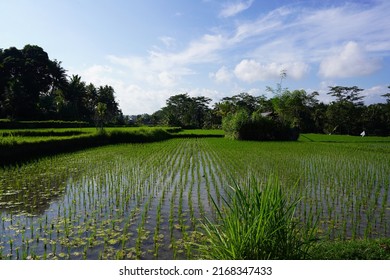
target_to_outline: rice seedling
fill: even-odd
[[[342,239],[382,237],[388,235],[390,170],[388,153],[383,152],[387,143],[363,143],[371,145],[365,146],[358,143],[318,143],[314,142],[278,143],[238,142],[225,139],[211,139],[182,138],[150,144],[129,144],[103,147],[39,160],[31,163],[5,167],[0,170],[0,243],[2,258],[16,258],[16,247],[20,259],[44,258],[55,259],[157,258],[161,259],[182,258],[198,258],[192,244],[202,234],[201,220],[205,217],[212,220],[218,216],[218,209],[223,207],[234,181],[241,186],[249,186],[248,175],[254,178],[259,182],[266,182],[271,172],[279,177],[281,185],[287,190],[298,181],[295,191],[297,197],[303,197],[296,205],[295,218],[303,223],[318,221],[318,231],[322,233],[320,238]]]

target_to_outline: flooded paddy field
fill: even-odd
[[[234,183],[244,186],[250,184],[252,179],[264,183],[272,174],[277,176],[286,190],[294,189],[293,196],[302,197],[296,213],[297,219],[316,221],[319,239],[348,239],[389,237],[390,215],[390,146],[389,142],[371,143],[333,143],[315,142],[274,143],[235,141],[219,138],[187,139],[183,138],[148,144],[128,144],[102,147],[43,159],[18,166],[4,167],[0,171],[0,259],[197,259],[196,242],[202,239],[202,222],[205,217],[213,219],[215,210],[212,200],[220,204],[227,189]]]

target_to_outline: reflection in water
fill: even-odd
[[[19,172],[13,172],[8,175],[6,171],[0,179],[0,212],[19,214],[36,215],[41,215],[49,208],[52,201],[57,200],[64,194],[69,177],[73,174],[77,174],[77,170],[73,169],[55,168],[42,173],[37,169],[35,173],[28,173],[28,170],[24,170]]]
[[[169,141],[144,145],[123,145],[104,147],[42,160],[15,168],[0,170],[0,259],[183,259],[196,258],[196,251],[192,244],[202,236],[201,219],[214,217],[214,207],[210,196],[218,203],[223,200],[226,189],[234,176],[237,183],[244,186],[249,183],[252,175],[261,181],[268,172],[258,172],[261,161],[270,170],[278,168],[280,162],[262,159],[246,165],[236,159],[241,158],[228,153],[238,152],[242,158],[242,148],[223,152],[210,145],[208,140],[192,139],[175,139]],[[350,159],[336,162],[323,156],[317,158],[313,154],[297,157],[296,153],[285,154],[292,156],[286,162],[285,178],[292,178],[303,170],[297,195],[304,197],[296,215],[303,219],[319,217],[318,223],[324,235],[330,238],[370,237],[387,236],[390,216],[389,166],[384,164],[380,168],[353,164]],[[336,172],[348,166],[349,173]]]
[[[49,160],[42,160],[36,165],[24,165],[20,169],[6,170],[1,175],[1,194],[0,258],[21,259],[31,258],[50,259],[102,259],[155,259],[184,259],[192,257],[193,253],[188,244],[191,239],[195,238],[199,220],[204,215],[209,215],[212,208],[208,195],[215,194],[215,190],[210,188],[212,180],[209,165],[205,163],[206,155],[197,152],[196,158],[191,159],[197,146],[178,140],[174,145],[169,145],[164,149],[156,158],[156,150],[146,149],[141,145],[128,145],[98,149],[96,154],[86,151],[83,156],[70,156]],[[133,148],[129,154],[129,147]]]

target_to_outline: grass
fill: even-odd
[[[301,134],[298,140],[304,142],[329,142],[340,143],[344,142],[347,143],[360,143],[381,142],[390,142],[390,137],[374,136],[369,136],[363,137],[359,136],[343,135],[337,135],[315,134]]]
[[[17,144],[20,143],[31,143],[58,140],[64,140],[72,138],[76,138],[80,136],[88,137],[92,137],[101,132],[95,128],[91,127],[84,128],[53,128],[37,129],[4,129],[0,130],[0,145],[11,143]],[[107,135],[116,134],[120,134],[120,133],[129,135],[133,134],[142,133],[146,134],[161,130],[165,131],[169,133],[176,132],[179,128],[157,127],[106,127],[103,132]]]
[[[91,128],[86,128],[79,130],[69,130],[65,129],[51,130],[25,130],[3,131],[0,140],[0,164],[4,165],[18,163],[40,157],[53,155],[58,153],[71,152],[83,149],[111,144],[126,143],[144,143],[165,140],[171,138],[171,134],[169,133],[169,129],[157,128],[143,128],[109,129],[101,131]]]
[[[381,238],[379,239],[362,239],[358,240],[336,241],[324,241],[320,242],[310,250],[310,259],[315,260],[390,260],[390,238]]]
[[[201,257],[195,249],[194,244],[204,239],[202,225],[203,218],[218,222],[219,229],[223,221],[217,214],[230,210],[227,202],[234,201],[234,190],[228,186],[240,186],[243,194],[261,192],[269,181],[269,174],[275,174],[287,206],[294,203],[294,214],[297,230],[303,225],[316,223],[319,241],[308,252],[307,258],[330,258],[343,249],[332,249],[332,246],[344,246],[344,252],[368,252],[367,258],[388,258],[385,238],[389,236],[390,206],[390,165],[389,142],[366,142],[358,136],[355,142],[298,141],[293,143],[237,141],[220,138],[197,138],[185,137],[153,143],[136,143],[111,145],[43,158],[17,165],[8,165],[0,168],[0,258],[5,259],[174,259],[196,259]],[[339,258],[356,258],[357,253],[345,253]],[[355,246],[353,242],[365,242],[366,248]],[[293,188],[296,200],[289,196]],[[118,134],[118,141],[124,135]],[[283,252],[282,256],[292,255]]]
[[[223,130],[215,129],[184,129],[178,132],[177,131],[177,135],[193,135],[202,136],[206,135],[211,136],[218,136],[222,137],[225,134]]]
[[[271,176],[265,185],[253,180],[249,186],[242,187],[236,184],[232,187],[231,192],[227,192],[227,199],[224,199],[224,204],[220,208],[214,200],[217,211],[217,217],[215,221],[207,218],[204,226],[206,243],[200,245],[201,256],[207,259],[242,260],[265,259],[305,259],[315,240],[315,227],[308,225],[301,225],[294,215],[299,199],[291,199],[292,189],[283,189],[278,179]]]

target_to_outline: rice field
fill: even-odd
[[[5,167],[0,170],[0,259],[198,259],[195,243],[202,239],[202,221],[206,217],[212,220],[215,216],[215,202],[219,205],[225,196],[227,188],[234,183],[246,187],[254,179],[259,182],[266,182],[270,176],[276,175],[285,189],[290,192],[295,184],[293,197],[302,197],[295,215],[303,221],[311,221],[318,226],[317,236],[321,239],[348,239],[389,237],[390,217],[390,143],[385,141],[379,142],[329,142],[303,141],[287,143],[234,141],[221,138],[183,138],[148,144],[125,144],[101,147],[39,160],[32,163],[11,167]]]

